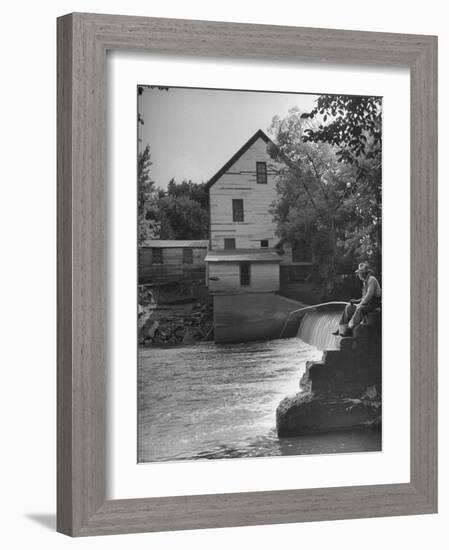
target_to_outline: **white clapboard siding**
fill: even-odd
[[[286,166],[273,160],[267,152],[267,143],[259,137],[210,188],[210,217],[211,245],[212,249],[224,249],[224,238],[236,238],[236,248],[260,248],[260,240],[269,240],[269,247],[273,247],[279,240],[275,234],[276,225],[269,210],[276,199],[275,183],[279,173]],[[233,222],[232,199],[243,199],[244,207],[244,222]],[[256,178],[256,161],[263,161],[267,163],[267,184],[258,184]]]
[[[209,288],[210,292],[246,292],[277,291],[279,288],[279,263],[251,263],[250,268],[250,285],[240,286],[240,264],[237,262],[228,262],[218,263],[210,262],[208,266]]]

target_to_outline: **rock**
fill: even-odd
[[[293,397],[285,398],[279,405],[276,412],[277,431],[279,437],[328,432],[367,426],[379,426],[381,422],[381,325],[380,314],[376,313],[369,324],[364,324],[355,328],[353,337],[341,338],[337,341],[339,349],[325,351],[321,361],[307,362],[305,371],[300,381],[300,387],[303,391]]]
[[[147,333],[148,337],[153,338],[157,329],[159,328],[159,323],[158,321],[154,321],[150,327],[148,328]]]
[[[184,344],[190,344],[194,343],[194,338],[191,330],[189,329],[190,328],[186,329],[182,342]]]
[[[201,299],[191,296],[190,284],[185,287],[177,283],[157,288],[157,301],[153,295],[154,289],[147,287],[139,289],[139,300],[138,304],[139,316],[139,345],[161,345],[165,346],[178,345],[182,343],[189,344],[204,340],[211,336],[212,314],[212,307]]]
[[[355,339],[352,337],[337,337],[337,345],[340,350],[346,350],[353,349],[355,344]]]
[[[153,321],[152,318],[147,318],[146,323],[139,327],[139,343],[145,343],[146,339],[153,338],[156,331],[159,325],[158,321]]]
[[[145,326],[148,321],[150,317],[152,312],[150,309],[146,309],[139,306],[138,322],[138,326],[139,332]]]
[[[377,396],[378,398],[378,394],[376,386],[370,386],[366,388],[366,392],[365,393],[362,397],[362,399],[368,399],[372,400],[376,399]]]
[[[346,398],[337,398],[325,394],[317,395],[310,392],[298,393],[294,398],[285,398],[279,405],[276,412],[276,422],[278,437],[284,437],[323,433],[338,430],[380,426],[381,414],[378,400]]]

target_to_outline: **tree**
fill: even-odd
[[[207,191],[203,183],[199,184],[195,183],[190,180],[184,180],[180,183],[176,183],[175,179],[171,179],[168,184],[167,191],[159,190],[159,197],[157,201],[157,218],[160,224],[160,238],[165,239],[208,239],[208,226],[209,216]]]
[[[314,120],[314,116],[306,116],[294,107],[282,121],[278,116],[274,118],[269,132],[275,135],[276,146],[271,150],[272,155],[285,162],[288,168],[279,178],[277,184],[279,197],[274,206],[273,213],[278,225],[278,234],[291,243],[307,240],[311,245],[314,258],[313,280],[322,287],[324,296],[334,297],[342,273],[352,269],[353,264],[364,259],[371,259],[378,244],[380,213],[379,198],[371,185],[379,155],[366,155],[373,151],[368,136],[364,151],[357,156],[358,149],[353,153],[357,161],[349,162],[348,157],[337,153],[346,147],[343,142],[326,141],[324,120]]]
[[[275,134],[276,146],[272,151],[279,159],[286,162],[288,169],[277,181],[278,198],[273,211],[280,236],[291,243],[308,242],[311,247],[314,259],[312,276],[314,281],[322,285],[324,294],[328,295],[332,293],[337,279],[339,221],[343,198],[347,192],[347,181],[352,178],[352,174],[348,168],[339,164],[333,148],[327,144],[308,143],[304,141],[305,131],[311,128],[311,124],[304,121],[298,108],[292,108],[284,120],[275,117],[269,131]]]
[[[381,98],[372,96],[321,95],[317,100],[317,105],[311,112],[302,114],[301,119],[316,119],[320,114],[321,118],[318,127],[305,129],[304,142],[327,143],[337,148],[336,153],[340,162],[344,161],[350,164],[355,164],[358,168],[363,170],[363,166],[360,160],[375,160],[380,164],[382,149],[382,123]]]
[[[208,239],[208,194],[204,184],[195,183],[190,180],[184,180],[179,184],[173,179],[169,180],[167,191],[156,186],[150,175],[152,163],[151,158],[150,148],[149,144],[138,156],[138,240],[140,245],[148,239],[172,239],[176,240],[189,239]]]
[[[322,95],[318,98],[316,107],[309,113],[302,114],[302,118],[310,121],[321,117],[318,127],[305,129],[304,142],[326,143],[335,147],[339,162],[351,165],[355,169],[356,181],[352,186],[346,206],[355,213],[353,223],[348,225],[345,242],[347,250],[362,259],[370,261],[380,274],[381,270],[381,255],[382,237],[381,228],[382,218],[382,101],[380,97],[366,96]]]
[[[155,207],[156,190],[150,176],[150,169],[152,164],[151,159],[150,147],[148,144],[143,152],[138,153],[138,242],[140,246],[145,240],[150,239],[159,238],[160,226],[157,220],[157,215]]]
[[[169,182],[167,188],[167,194],[173,198],[186,197],[200,204],[203,209],[208,209],[208,192],[204,183],[195,183],[190,180],[184,180],[180,183],[177,183],[173,177]]]

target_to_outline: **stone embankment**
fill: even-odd
[[[155,297],[155,292],[148,288],[139,295],[139,345],[148,347],[153,346],[167,346],[193,343],[213,339],[213,313],[212,306],[202,300],[180,295],[172,297],[171,301],[161,299],[160,294]]]
[[[318,362],[307,362],[306,370],[300,381],[301,392],[292,397],[285,398],[279,405],[276,412],[277,432],[280,437],[320,433],[362,427],[378,427],[381,423],[381,313],[373,313],[368,316],[365,324],[357,326],[352,337],[339,337],[337,343],[338,350],[324,351],[322,360]]]

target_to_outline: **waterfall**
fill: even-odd
[[[337,338],[331,333],[337,329],[342,312],[341,308],[334,308],[330,309],[325,309],[308,311],[302,318],[297,335],[301,340],[322,350],[333,350],[337,349]]]

